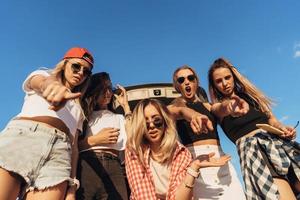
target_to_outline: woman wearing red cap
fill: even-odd
[[[71,197],[79,186],[79,182],[75,177],[77,158],[77,134],[82,128],[82,123],[85,118],[80,103],[80,98],[86,89],[93,65],[93,58],[87,49],[76,47],[69,50],[61,61],[52,70],[38,70],[33,72],[28,76],[23,85],[23,89],[26,94],[21,112],[9,122],[5,129],[0,133],[0,199],[11,199],[22,198],[24,194],[26,199],[60,199],[64,198],[68,189],[67,197]]]

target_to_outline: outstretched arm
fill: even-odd
[[[186,175],[179,186],[178,187],[176,191],[175,198],[176,199],[180,200],[185,199],[191,199],[191,197],[194,185],[195,180],[199,175],[200,174],[199,170],[200,168],[211,167],[216,167],[225,165],[231,158],[227,155],[222,156],[219,158],[213,158],[214,154],[215,153],[209,153],[211,154],[206,154],[198,156],[198,157],[193,160],[188,168],[187,167]]]
[[[246,114],[249,110],[249,106],[247,102],[241,98],[235,95],[236,96],[233,96],[229,99],[225,100],[220,103],[214,103],[211,108],[211,111],[222,121],[223,118],[229,115],[236,117],[238,117]]]
[[[209,120],[207,116],[197,112],[194,110],[187,107],[179,107],[172,104],[168,106],[167,107],[169,111],[175,118],[176,119],[184,119],[189,122],[190,122],[190,125],[194,133],[207,133],[209,129],[211,131],[213,130],[213,126],[211,121]]]
[[[69,88],[65,86],[53,76],[49,76],[47,77],[43,75],[35,75],[29,79],[29,87],[33,90],[40,94],[48,101],[50,105],[49,109],[55,110],[56,111],[62,108],[68,100],[73,99],[75,99],[81,96],[81,93],[72,93]]]

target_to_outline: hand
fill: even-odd
[[[100,130],[96,135],[92,136],[93,138],[93,140],[96,145],[105,144],[113,144],[117,143],[118,137],[120,133],[118,128],[104,128]]]
[[[114,94],[115,97],[118,102],[122,107],[125,111],[125,107],[128,106],[129,108],[128,102],[127,93],[125,89],[125,88],[118,84],[117,83],[117,88],[121,90],[121,92],[118,96],[118,94]]]
[[[213,127],[212,123],[208,118],[206,115],[203,115],[199,113],[195,115],[191,118],[190,125],[194,133],[208,133],[208,131],[213,131],[214,128]]]
[[[234,96],[231,98],[232,102],[232,116],[238,116],[236,117],[244,115],[249,111],[249,105],[246,101],[241,98],[237,96]]]
[[[68,100],[73,99],[79,98],[81,95],[81,93],[80,92],[76,93],[72,93],[68,88],[60,83],[60,82],[52,80],[49,84],[49,80],[46,80],[44,84],[43,83],[42,88],[45,88],[42,93],[42,95],[50,104],[49,109],[56,111],[57,111],[63,107]],[[46,85],[45,87],[43,86]]]
[[[249,110],[249,106],[247,102],[241,98],[235,95],[236,96],[232,96],[231,99],[227,100],[222,102],[222,111],[227,114],[224,115],[230,115],[234,117],[237,117],[245,115]]]
[[[216,154],[214,153],[210,153],[208,154],[204,154],[197,157],[192,161],[191,167],[196,170],[199,170],[200,168],[211,167],[217,167],[225,165],[231,158],[229,155],[224,155],[219,158],[214,158],[212,157]]]
[[[284,133],[285,134],[281,135],[281,137],[286,138],[291,140],[296,138],[296,129],[292,127],[288,126],[282,126],[278,128],[284,132]]]

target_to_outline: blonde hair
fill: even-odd
[[[184,66],[179,67],[174,71],[173,76],[173,86],[178,93],[182,93],[181,92],[179,88],[180,86],[178,82],[177,81],[177,73],[181,70],[187,69],[191,71],[196,78],[196,87],[198,91],[198,89],[200,84],[199,83],[199,78],[195,70],[191,67],[187,65],[182,65]],[[197,94],[197,91],[195,95],[196,97],[196,101],[205,102],[207,101],[202,97],[203,96]],[[178,104],[179,102],[182,103],[186,103],[186,100],[182,97],[181,97],[177,98],[177,100]]]
[[[234,91],[237,95],[240,93],[244,94],[248,96],[256,103],[259,110],[265,113],[269,116],[271,113],[271,106],[273,105],[273,101],[265,95],[257,88],[245,77],[241,74],[238,71],[229,61],[224,58],[217,58],[211,66],[208,73],[209,89],[210,96],[212,101],[215,102],[219,102],[226,98],[216,87],[214,84],[213,75],[214,71],[217,69],[222,68],[226,68],[230,70],[233,76],[234,82]]]
[[[70,59],[64,59],[62,60],[56,65],[51,74],[55,77],[63,84],[65,84],[65,80],[64,73],[66,65],[68,62],[68,61],[72,59],[73,58],[68,58]],[[72,90],[72,92],[82,92],[80,93],[84,94],[88,86],[89,81],[90,77],[86,77],[86,78],[83,83],[79,84],[81,85],[75,86]]]
[[[73,59],[71,58],[67,58],[69,59],[64,59],[59,62],[51,72],[52,77],[53,76],[64,85],[66,80],[64,74],[65,69],[66,65],[70,59]],[[83,105],[82,104],[83,100],[82,99],[84,95],[89,84],[90,77],[86,77],[86,78],[83,83],[82,83],[79,85],[74,87],[71,91],[74,92],[79,92],[82,94],[81,97],[81,98],[75,100],[81,107],[81,109],[85,119],[86,119],[86,116],[84,110],[82,109]]]
[[[175,124],[170,114],[165,105],[164,105],[159,101],[155,99],[144,99],[139,102],[136,106],[132,114],[131,127],[128,134],[129,136],[127,143],[127,147],[138,155],[138,158],[144,167],[146,162],[145,157],[145,151],[149,143],[148,142],[145,136],[146,132],[148,131],[146,125],[146,120],[144,114],[145,107],[149,105],[153,105],[157,110],[160,114],[164,122],[164,135],[163,133],[161,144],[160,143],[158,162],[161,163],[165,163],[170,164],[172,160],[174,152],[176,148],[178,138],[176,129]]]

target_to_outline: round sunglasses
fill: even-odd
[[[74,73],[78,73],[82,70],[83,71],[83,75],[86,76],[90,76],[92,73],[93,72],[89,69],[85,67],[78,63],[71,63],[71,68],[73,72]]]
[[[153,121],[146,122],[146,125],[147,129],[150,129],[150,123],[153,123],[154,127],[159,129],[160,128],[164,125],[164,122],[162,118],[158,117],[157,117],[153,119]]]

